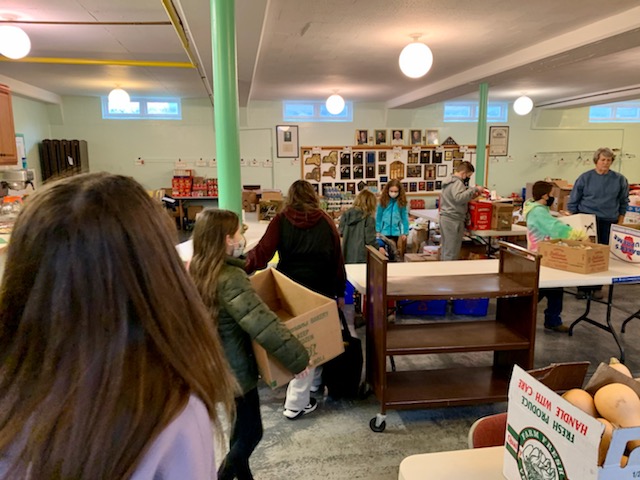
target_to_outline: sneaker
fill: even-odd
[[[304,409],[299,411],[286,409],[282,412],[284,416],[291,420],[295,420],[301,417],[314,411],[317,407],[317,399],[311,398],[309,403]]]
[[[559,325],[553,326],[549,326],[545,325],[544,328],[548,330],[550,330],[561,333],[568,333],[570,328],[565,325],[561,324]]]
[[[320,385],[311,386],[310,391],[310,392],[315,394],[316,393],[320,392],[323,388],[323,386],[322,384]]]

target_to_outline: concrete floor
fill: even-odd
[[[373,433],[369,427],[369,420],[379,412],[379,404],[374,396],[359,401],[333,401],[321,395],[317,396],[319,404],[317,411],[296,421],[287,420],[282,414],[285,389],[270,390],[267,386],[260,389],[265,435],[250,461],[257,480],[278,480],[286,478],[334,480],[343,479],[397,480],[399,465],[403,458],[414,454],[467,448],[467,433],[472,422],[482,416],[507,410],[507,403],[408,411],[388,411],[386,431],[382,433]],[[612,335],[586,323],[577,326],[573,336],[543,330],[543,312],[547,302],[543,299],[538,310],[535,367],[542,367],[555,362],[590,360],[589,377],[600,362],[607,362],[611,356],[620,356]],[[616,285],[614,293],[613,323],[618,333],[623,319],[640,308],[640,285]],[[640,330],[640,318],[627,325],[627,333],[621,335],[627,358],[626,363],[636,377],[640,375],[640,344],[637,340]],[[448,362],[469,362],[485,361],[482,354],[459,354],[447,359],[442,356],[405,357],[397,359],[398,369],[411,365],[439,367]],[[563,319],[567,326],[584,312],[586,301],[577,299],[571,294],[565,293]],[[597,304],[592,307],[590,318],[604,320],[606,306]],[[363,339],[365,334],[363,326],[355,331]]]

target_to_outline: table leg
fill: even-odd
[[[627,318],[623,321],[621,329],[621,333],[625,333],[626,325],[628,322],[635,318],[639,318],[640,320],[640,309],[633,314]]]
[[[568,334],[572,337],[574,327],[579,323],[584,321],[590,324],[608,332],[612,335],[620,351],[620,362],[624,363],[625,356],[624,349],[616,332],[611,322],[611,312],[613,304],[613,283],[609,287],[608,298],[606,302],[592,299],[592,291],[587,291],[587,304],[585,313],[578,318],[570,325]],[[605,304],[607,305],[606,321],[606,325],[589,318],[590,308],[592,301]]]

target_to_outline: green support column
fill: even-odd
[[[475,173],[476,177],[476,184],[486,186],[485,176],[486,172],[486,155],[487,133],[487,116],[488,94],[488,83],[481,83],[479,87],[479,96],[480,94],[478,117],[477,139],[476,146],[476,169]]]
[[[235,20],[235,0],[210,0],[211,7],[213,70],[214,113],[216,148],[218,169],[219,197],[219,208],[233,211],[241,217],[242,212],[241,174],[240,169],[239,112],[239,104],[237,86],[237,80]]]

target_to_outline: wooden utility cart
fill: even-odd
[[[523,248],[504,242],[499,243],[499,272],[492,274],[430,276],[427,264],[423,276],[415,276],[387,278],[387,259],[372,247],[368,247],[366,297],[367,343],[367,380],[381,404],[381,413],[371,419],[370,426],[373,431],[382,432],[386,426],[386,410],[465,405],[506,401],[510,376],[514,363],[527,370],[533,368],[539,269],[539,257]],[[496,320],[453,321],[419,324],[390,324],[387,319],[388,301],[408,300],[469,299],[476,298],[497,298]],[[406,371],[387,371],[387,358],[392,356],[494,351],[492,365]]]

